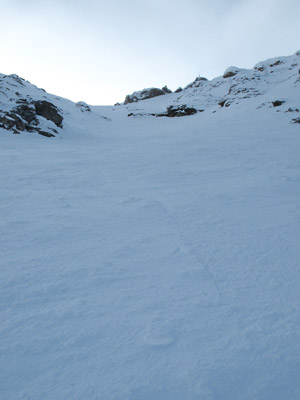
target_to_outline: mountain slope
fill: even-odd
[[[273,74],[268,74],[260,87],[261,95],[240,100],[241,94],[228,89],[239,79],[240,88],[253,82],[241,78],[257,72],[241,71],[235,76],[205,83],[206,87],[190,87],[177,94],[169,94],[127,105],[87,108],[28,87],[32,101],[46,100],[56,107],[63,119],[56,138],[48,138],[26,130],[17,135],[0,127],[1,196],[0,201],[0,246],[1,250],[0,309],[1,399],[18,399],[197,400],[201,399],[294,400],[299,399],[300,337],[299,287],[300,281],[299,263],[300,125],[291,123],[298,111],[286,112],[287,108],[300,109],[297,69],[286,64],[275,65]],[[169,107],[183,104],[206,111],[179,118],[157,117],[148,114],[162,113]],[[9,112],[17,103],[6,100],[0,106]],[[228,107],[218,105],[220,99],[233,100]],[[275,108],[271,102],[277,100],[286,102]],[[282,68],[272,83],[276,68]],[[22,97],[28,93],[25,82]]]
[[[174,108],[184,105],[203,111],[210,112],[217,112],[223,107],[227,108],[229,106],[237,108],[246,107],[253,109],[260,108],[280,107],[275,111],[287,111],[293,113],[291,117],[299,118],[300,63],[300,51],[293,55],[286,57],[279,57],[261,62],[254,66],[252,70],[241,69],[234,67],[230,67],[225,71],[223,76],[214,79],[210,81],[204,78],[198,77],[181,92],[166,95],[146,101],[140,101],[127,106],[127,109],[132,115],[141,116],[148,113],[162,113],[170,106]]]
[[[157,117],[164,117],[184,116],[200,112],[216,113],[223,108],[233,107],[239,109],[245,107],[254,111],[260,108],[276,108],[276,112],[284,112],[289,113],[287,120],[296,124],[300,121],[299,106],[300,74],[300,51],[291,56],[274,58],[259,63],[251,70],[229,67],[222,76],[209,81],[204,78],[198,77],[180,92],[171,93],[167,87],[162,89],[151,88],[136,92],[129,96],[133,101],[111,107],[93,107],[82,102],[74,103],[68,100],[47,93],[15,75],[7,75],[0,74],[0,127],[10,130],[15,133],[28,132],[36,132],[49,137],[56,136],[64,132],[64,126],[68,127],[69,122],[73,131],[81,132],[87,124],[92,131],[103,126],[103,118],[138,117],[148,116]],[[152,92],[159,92],[152,99]],[[37,102],[40,110],[38,111]]]

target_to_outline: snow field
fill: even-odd
[[[1,399],[112,399],[117,400],[188,399],[299,399],[299,393],[299,159],[297,150],[300,138],[298,126],[286,124],[284,118],[274,121],[264,111],[258,112],[256,120],[243,111],[234,115],[221,114],[213,119],[209,114],[168,121],[154,118],[127,120],[118,117],[109,125],[103,120],[104,133],[87,126],[86,136],[74,135],[68,129],[62,138],[50,141],[30,134],[17,137],[1,131],[1,282]]]

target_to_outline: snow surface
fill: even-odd
[[[300,219],[300,125],[291,123],[292,112],[284,112],[290,107],[300,107],[296,68],[289,70],[295,55],[274,68],[274,79],[268,72],[242,71],[232,78],[219,78],[201,85],[202,95],[192,88],[178,94],[170,94],[131,105],[114,107],[92,107],[92,112],[81,112],[74,103],[57,97],[56,103],[64,112],[63,129],[59,136],[51,139],[25,132],[18,136],[0,128],[1,195],[0,200],[0,245],[1,253],[0,398],[10,400],[66,399],[113,400],[283,400],[298,400],[300,396],[300,303],[299,299]],[[183,98],[188,105],[205,106],[205,112],[182,118],[157,118],[146,115]],[[262,93],[239,100],[240,94],[228,93],[229,82],[251,89],[251,85],[240,77],[260,73],[262,84],[252,88]],[[232,102],[230,107],[219,107],[219,96],[229,96]],[[271,100],[286,100],[281,107],[271,107]],[[145,115],[139,118],[125,116],[132,111]],[[37,89],[27,86],[32,98]]]

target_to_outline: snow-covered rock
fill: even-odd
[[[38,133],[44,136],[53,137],[58,133],[57,128],[62,128],[63,117],[63,113],[53,102],[54,96],[49,95],[42,89],[40,89],[14,74],[6,76],[0,73],[0,94],[1,98],[0,107],[0,127],[18,133],[25,131]]]
[[[224,79],[229,78],[234,76],[243,71],[244,71],[243,69],[233,66],[228,67],[224,72],[223,77]]]
[[[276,112],[286,112],[299,109],[300,63],[300,52],[294,54],[286,57],[278,57],[266,60],[255,65],[253,69],[245,69],[232,66],[226,69],[223,76],[210,80],[202,77],[198,77],[181,91],[177,93],[177,91],[167,96],[162,96],[156,99],[145,100],[139,104],[138,110],[135,110],[136,106],[127,104],[126,109],[130,115],[145,116],[160,114],[165,114],[168,107],[179,107],[182,105],[200,110],[213,113],[221,111],[224,112],[230,107],[239,109],[246,106],[253,113],[257,109],[273,107],[273,103],[278,104]],[[281,101],[283,98],[285,102],[279,105],[276,101]],[[286,120],[290,123],[291,119]]]
[[[76,107],[78,108],[83,112],[91,112],[91,109],[89,105],[83,101],[80,101],[76,103]]]

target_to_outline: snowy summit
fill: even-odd
[[[0,75],[1,194],[0,199],[1,301],[0,349],[1,359],[0,398],[7,400],[25,399],[120,400],[298,400],[300,396],[300,304],[299,293],[300,279],[299,212],[300,180],[300,51],[289,57],[279,57],[258,63],[252,70],[230,67],[222,75],[212,80],[201,77],[172,93],[167,87],[143,89],[127,96],[124,102],[113,106],[91,106],[82,101],[75,103],[48,93],[16,75]]]

